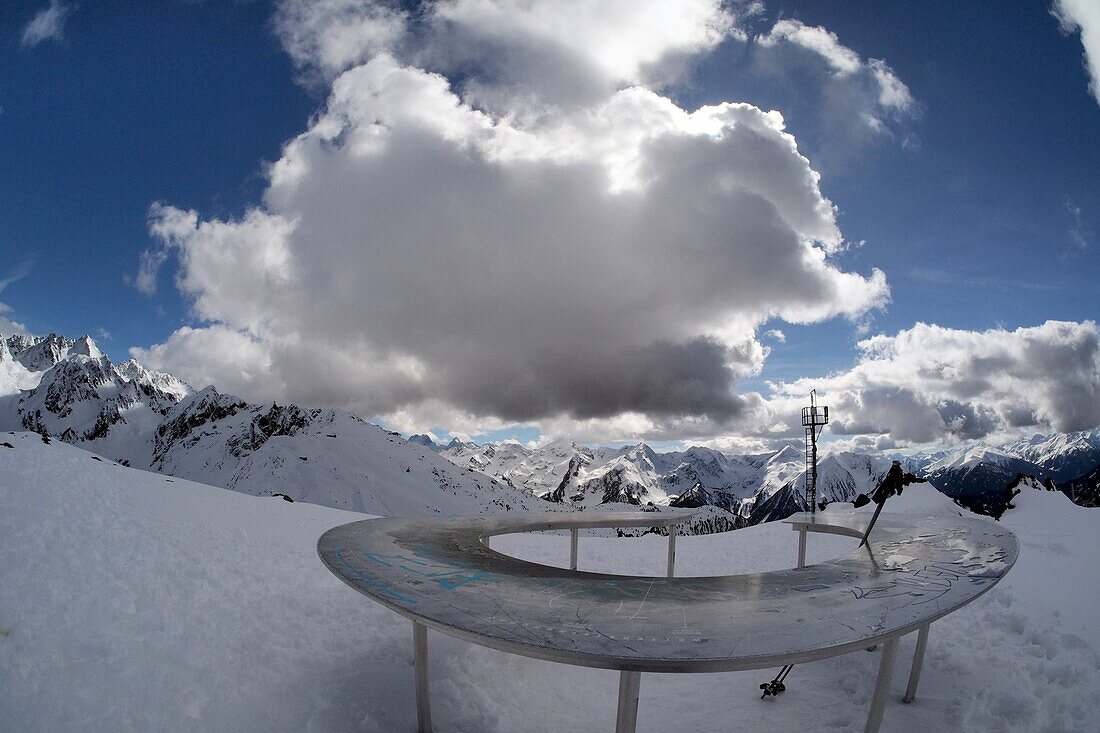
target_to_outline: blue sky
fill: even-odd
[[[833,258],[840,269],[868,277],[875,267],[884,271],[891,291],[888,306],[799,326],[778,318],[755,327],[759,342],[771,349],[760,372],[740,378],[738,390],[767,393],[769,381],[790,381],[850,370],[857,361],[856,341],[874,334],[895,335],[922,322],[965,331],[1035,327],[1049,320],[1083,323],[1100,314],[1095,275],[1100,271],[1100,105],[1090,92],[1080,36],[1064,33],[1046,3],[874,3],[777,1],[741,21],[751,40],[785,18],[826,29],[863,60],[883,59],[908,89],[916,105],[888,122],[885,134],[853,132],[840,102],[828,100],[822,69],[793,52],[770,58],[750,42],[731,37],[691,60],[691,71],[660,91],[684,110],[735,100],[781,112],[803,155],[821,176],[821,192],[837,206],[836,224],[850,247]],[[288,52],[288,31],[277,28],[268,2],[83,3],[73,7],[54,36],[27,44],[26,27],[47,2],[15,2],[0,7],[0,281],[13,278],[0,292],[8,317],[35,333],[93,334],[113,359],[127,358],[129,349],[164,343],[182,327],[232,321],[195,311],[196,293],[173,288],[171,254],[152,296],[133,287],[142,254],[159,246],[150,232],[150,207],[155,201],[198,213],[206,221],[234,221],[264,200],[266,164],[279,159],[283,144],[310,127],[311,117],[324,107],[332,76],[305,84],[311,64]],[[461,412],[485,417],[473,431],[423,415],[403,422],[389,403],[375,412],[395,425],[527,439],[548,431],[540,418],[517,418],[498,404],[479,412],[460,400]],[[333,391],[313,396],[317,401],[340,403]],[[676,431],[656,430],[649,439],[671,439]],[[785,333],[785,342],[762,334],[774,327]]]
[[[123,282],[136,272],[139,254],[149,246],[147,215],[151,202],[165,199],[220,214],[238,213],[262,191],[261,164],[277,157],[282,143],[298,132],[320,100],[293,83],[291,63],[269,28],[271,8],[262,3],[99,3],[82,6],[66,21],[61,41],[47,40],[27,49],[19,44],[23,28],[45,3],[14,3],[0,6],[0,107],[0,171],[0,243],[5,269],[31,264],[29,275],[5,288],[2,298],[33,333],[95,334],[105,328],[112,336],[97,341],[114,358],[125,358],[128,347],[156,342],[188,319],[188,305],[169,288],[152,300]]]

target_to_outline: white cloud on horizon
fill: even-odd
[[[24,27],[21,39],[21,45],[25,48],[30,48],[48,40],[59,42],[63,40],[64,24],[74,8],[61,0],[50,0],[49,4],[38,12],[30,22]]]
[[[830,407],[833,418],[829,431],[835,435],[862,435],[894,445],[920,445],[982,439],[995,434],[1046,429],[1064,432],[1090,429],[1100,424],[1100,340],[1095,322],[1046,321],[1041,326],[970,331],[919,323],[892,336],[879,335],[858,342],[859,359],[852,369],[816,379],[802,379],[776,386],[774,404],[780,406],[785,398],[793,404],[813,387]]]
[[[12,320],[7,314],[12,312],[12,307],[0,300],[0,334],[7,336],[18,334],[28,334],[29,332],[24,324]],[[33,268],[33,259],[29,258],[23,261],[4,277],[0,279],[0,295],[10,285],[28,276]]]
[[[1068,35],[1079,31],[1084,51],[1084,63],[1089,76],[1089,91],[1100,105],[1100,4],[1092,0],[1055,0],[1052,11],[1059,20],[1063,31]]]
[[[11,320],[6,314],[13,312],[11,307],[4,302],[0,302],[0,335],[5,337],[17,334],[28,334],[29,332],[24,324]]]

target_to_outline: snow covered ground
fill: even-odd
[[[261,498],[118,466],[76,448],[29,433],[0,434],[0,452],[0,731],[414,731],[410,623],[347,588],[321,565],[314,550],[323,530],[365,515],[273,498]],[[1100,631],[1094,615],[1100,601],[1098,511],[1074,507],[1060,493],[1025,490],[1004,520],[1022,540],[1021,559],[1004,582],[974,603],[934,625],[916,703],[900,704],[914,639],[903,639],[884,731],[1100,731]],[[439,731],[604,731],[612,729],[618,674],[519,658],[431,633],[430,637],[433,713]],[[863,652],[795,668],[783,697],[760,701],[758,688],[774,671],[698,675],[643,675],[639,730],[860,730],[867,712],[878,654]],[[680,538],[677,565],[682,574],[745,572],[789,566],[795,557],[795,534],[777,522],[725,534]],[[634,539],[583,538],[581,567],[640,573],[663,566],[666,539],[648,536]],[[567,537],[525,535],[494,539],[494,548],[546,562],[566,562]],[[936,491],[918,485],[890,503],[893,511],[959,511]],[[810,536],[810,560],[836,555],[853,546],[849,538]]]

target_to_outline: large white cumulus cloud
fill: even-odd
[[[758,398],[736,395],[737,378],[759,370],[767,353],[753,335],[771,317],[802,324],[838,316],[858,318],[890,297],[883,273],[845,273],[832,259],[844,247],[833,207],[780,115],[738,102],[683,110],[656,89],[733,30],[737,20],[716,2],[685,2],[672,14],[665,2],[496,2],[464,0],[437,3],[412,18],[388,6],[330,0],[284,3],[275,24],[299,66],[329,86],[328,102],[271,167],[263,203],[237,220],[205,220],[197,213],[158,203],[151,210],[151,231],[163,246],[145,261],[173,252],[178,261],[177,286],[191,297],[199,323],[136,355],[196,383],[212,381],[246,395],[340,405],[429,427],[460,414],[468,420],[572,422],[642,420],[656,433],[691,421],[717,426],[756,411]]]

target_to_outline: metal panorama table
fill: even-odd
[[[621,670],[616,731],[635,731],[641,672],[711,672],[756,669],[818,660],[882,644],[879,670],[865,731],[879,730],[900,636],[917,630],[918,640],[904,702],[913,700],[931,623],[980,596],[1008,572],[1018,556],[1017,539],[1003,526],[979,518],[883,514],[867,544],[838,559],[804,567],[805,533],[815,531],[862,537],[867,518],[858,514],[796,515],[788,521],[799,534],[798,569],[715,577],[671,577],[675,532],[670,532],[669,577],[620,576],[575,570],[577,528],[657,525],[685,519],[654,513],[626,513],[450,518],[393,517],[360,521],[333,528],[319,538],[318,553],[330,570],[355,589],[413,621],[418,724],[421,733],[431,730],[427,666],[427,628],[503,651],[569,664]],[[495,552],[487,544],[492,535],[553,529],[573,530],[572,570],[538,564]]]

